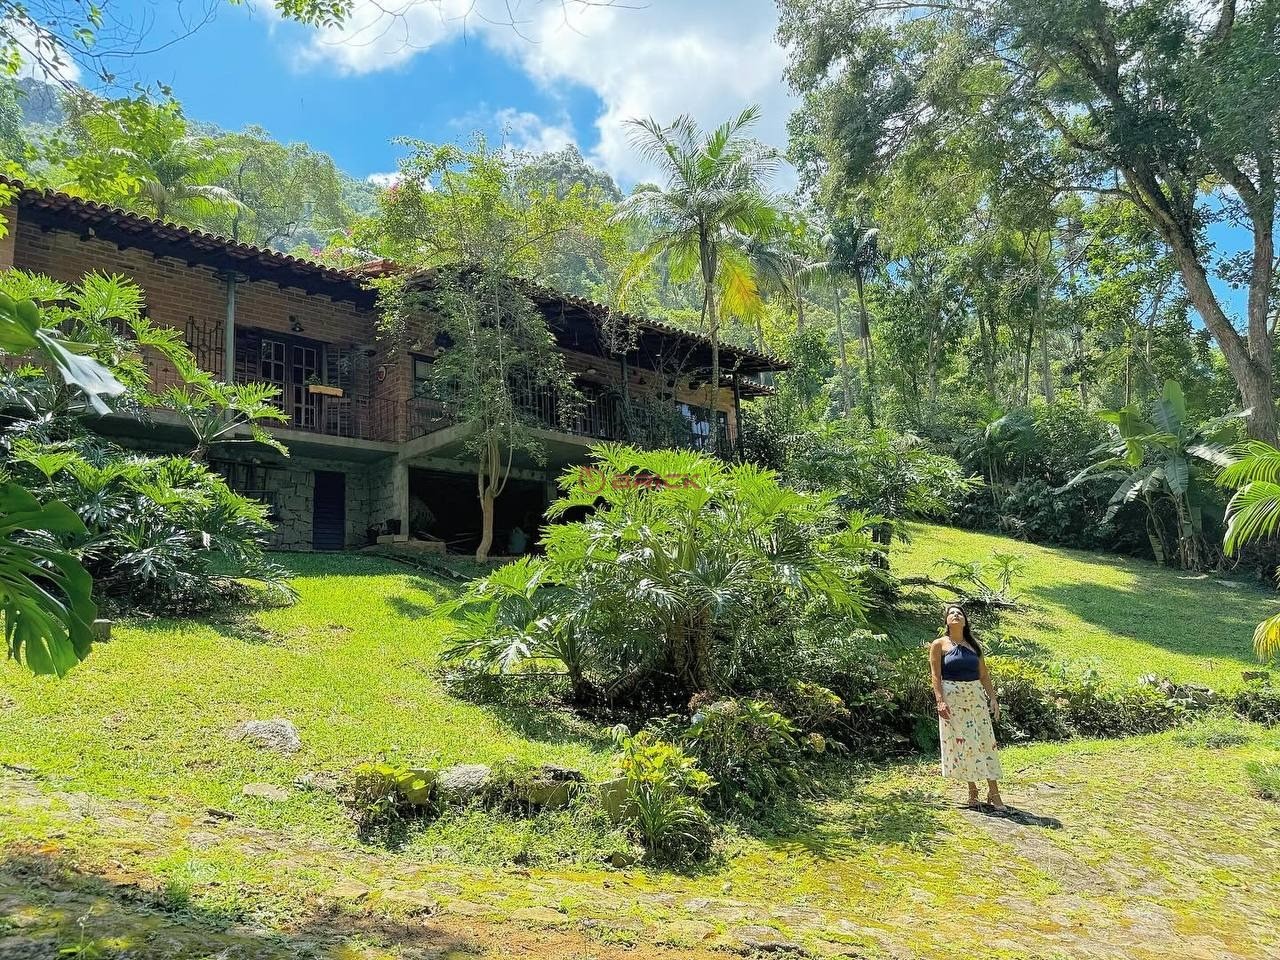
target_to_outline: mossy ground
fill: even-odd
[[[63,682],[30,678],[14,665],[0,667],[0,957],[46,957],[72,947],[83,957],[321,957],[694,956],[720,949],[794,949],[813,954],[917,957],[1165,957],[1174,942],[1184,957],[1274,956],[1280,924],[1280,807],[1256,795],[1246,767],[1280,760],[1277,732],[1224,720],[1151,738],[1019,747],[1005,752],[1008,800],[1030,816],[1007,820],[961,810],[929,762],[849,768],[826,800],[797,801],[773,811],[766,826],[731,828],[720,857],[693,874],[603,866],[623,840],[597,817],[560,812],[527,821],[466,812],[414,833],[394,848],[361,845],[334,797],[301,789],[277,803],[240,796],[248,781],[289,785],[302,772],[339,771],[380,752],[456,761],[561,763],[601,776],[610,763],[603,733],[567,715],[476,706],[451,698],[433,672],[445,624],[433,612],[450,585],[368,557],[297,557],[302,603],[236,624],[130,623]],[[1152,573],[1151,585],[1208,598],[1182,605],[1185,629],[1219,637],[1211,657],[1150,642],[1171,664],[1222,678],[1246,665],[1247,638],[1229,647],[1215,587],[1088,555],[1049,556],[1042,579],[1072,563],[1086,585]],[[275,716],[291,718],[302,734],[303,751],[291,757],[259,752],[224,735],[238,720]],[[914,548],[922,551],[959,534],[924,531]],[[1138,665],[1127,654],[1112,662],[1118,672]],[[1144,633],[1113,638],[1142,645]]]

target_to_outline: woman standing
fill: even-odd
[[[997,785],[1002,773],[992,722],[999,717],[999,705],[981,647],[973,636],[964,610],[959,605],[948,605],[945,615],[945,633],[930,645],[931,675],[939,719],[943,776],[968,782],[968,806],[979,806],[978,780],[986,780],[988,789],[986,802],[999,812],[1007,810]]]

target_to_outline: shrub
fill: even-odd
[[[1228,699],[1229,706],[1242,718],[1267,726],[1274,726],[1280,723],[1280,686],[1274,686],[1264,680],[1251,682],[1233,693]]]
[[[800,751],[793,723],[760,701],[751,699],[727,699],[707,704],[696,711],[682,739],[702,767],[717,783],[712,793],[723,807],[733,804],[750,808],[784,790],[793,789],[800,780]]]
[[[546,664],[563,666],[581,699],[588,677],[612,700],[681,702],[708,689],[741,690],[758,676],[778,673],[779,657],[790,676],[801,676],[804,664],[788,656],[794,631],[807,623],[818,629],[863,618],[871,603],[871,581],[883,578],[872,562],[880,554],[871,536],[872,520],[840,509],[831,494],[804,494],[785,487],[776,475],[749,464],[730,465],[690,451],[641,451],[615,444],[594,447],[592,474],[573,468],[560,479],[564,495],[547,510],[553,520],[580,509],[593,508],[586,520],[550,525],[544,538],[546,560],[518,562],[478,582],[451,607],[463,620],[445,655],[506,673]]]
[[[628,736],[623,727],[614,732],[621,749],[618,764],[619,772],[626,782],[627,796],[623,816],[648,851],[662,861],[702,860],[710,853],[714,837],[711,822],[699,799],[716,785],[711,777],[699,768],[697,762],[676,745],[662,741],[647,730]]]
[[[1280,763],[1264,763],[1252,762],[1246,765],[1246,772],[1252,782],[1255,793],[1262,798],[1267,800],[1280,801]]]
[[[434,798],[435,774],[434,769],[381,760],[361,763],[351,771],[345,800],[362,838],[388,837],[407,820],[435,812]]]
[[[266,506],[233,492],[221,477],[187,457],[157,457],[136,455],[94,438],[82,438],[75,443],[44,445],[20,438],[11,443],[11,462],[42,496],[63,500],[82,518],[87,530],[64,539],[64,545],[78,555],[93,576],[99,596],[127,610],[140,610],[168,616],[204,612],[229,602],[244,602],[250,595],[245,581],[257,581],[276,599],[290,601],[294,595],[285,580],[286,570],[267,556],[266,544],[271,532]]]

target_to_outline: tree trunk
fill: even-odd
[[[1048,344],[1047,322],[1041,309],[1039,326],[1040,334],[1040,358],[1042,389],[1044,398],[1047,406],[1053,408],[1055,401],[1055,393],[1052,378],[1052,372]]]
[[[865,303],[862,273],[859,269],[854,275],[860,314],[860,325],[859,332],[864,362],[864,389],[865,405],[869,423],[874,428],[876,424],[875,417],[875,391],[873,346],[869,326],[869,317]]]
[[[1028,406],[1029,402],[1033,360],[1034,340],[1036,325],[1033,318],[1028,327],[1028,337],[1023,354],[1023,370],[1021,394],[1022,406]]]
[[[1272,344],[1268,325],[1274,257],[1274,196],[1256,197],[1246,203],[1250,210],[1254,249],[1248,301],[1248,340],[1238,333],[1214,293],[1192,236],[1170,215],[1166,198],[1148,174],[1131,169],[1121,169],[1139,204],[1171,249],[1188,296],[1221,350],[1247,410],[1247,429],[1250,437],[1274,445],[1279,442],[1273,388]]]
[[[475,559],[479,562],[487,560],[494,538],[495,494],[482,481],[480,497],[482,510],[482,536],[476,551]]]
[[[843,391],[843,413],[845,418],[850,417],[852,406],[852,399],[848,365],[847,350],[841,310],[841,299],[839,285],[833,285],[835,323],[837,332]]]

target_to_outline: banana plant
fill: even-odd
[[[1176,558],[1183,569],[1199,569],[1204,563],[1204,521],[1206,512],[1215,509],[1202,490],[1203,467],[1220,468],[1232,463],[1228,448],[1234,435],[1234,423],[1245,415],[1237,412],[1194,427],[1188,423],[1185,397],[1178,382],[1166,381],[1161,397],[1154,403],[1148,418],[1136,404],[1100,412],[1099,416],[1114,427],[1113,436],[1090,453],[1103,458],[1085,468],[1058,491],[1089,480],[1106,479],[1119,481],[1102,521],[1107,523],[1126,504],[1140,500],[1146,509],[1148,533],[1156,560],[1163,563],[1167,560],[1163,527],[1158,510],[1161,503],[1166,501],[1174,511],[1176,527]]]
[[[1280,529],[1280,450],[1262,441],[1248,441],[1233,449],[1236,458],[1222,470],[1217,481],[1219,485],[1236,490],[1227,507],[1227,526],[1224,539],[1224,551],[1228,556],[1235,555],[1246,545],[1274,537]],[[1267,662],[1280,656],[1280,613],[1260,623],[1254,633],[1255,653],[1260,661]]]

